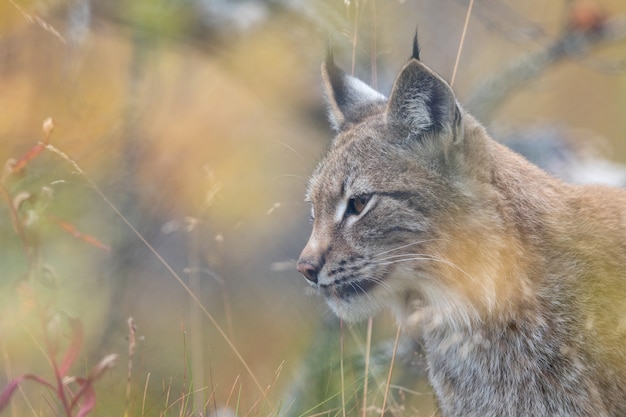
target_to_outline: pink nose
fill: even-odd
[[[317,283],[319,270],[317,266],[311,264],[311,263],[304,261],[299,261],[297,265],[297,270],[309,281],[313,283]]]

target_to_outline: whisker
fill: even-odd
[[[421,240],[407,244],[388,250],[379,253],[373,256],[375,258],[382,255],[402,249],[419,244],[438,240],[442,240],[441,239],[433,238],[434,239],[429,239]]]
[[[402,262],[410,261],[425,260],[430,260],[437,261],[437,259],[428,257],[409,257],[409,258],[390,260],[392,261],[386,261],[378,263],[378,265],[391,265],[396,264]]]
[[[276,140],[275,142],[285,147],[291,151],[302,160],[305,160],[301,154],[293,147],[284,142],[280,141],[281,140]]]
[[[413,256],[401,259],[397,259],[389,261],[384,262],[380,262],[379,265],[391,265],[396,263],[416,260],[433,261],[442,263],[451,267],[462,273],[466,276],[473,281],[477,281],[476,279],[464,270],[457,265],[445,259],[433,256],[427,255],[411,255]]]
[[[367,293],[361,285],[357,282],[349,282],[350,286],[355,290],[355,294],[356,293],[360,292],[365,295]]]
[[[377,259],[374,259],[378,262],[385,261],[392,259],[394,259],[406,257],[421,256],[428,257],[432,257],[432,256],[428,254],[416,253],[406,253],[402,254],[392,255]]]
[[[421,253],[414,252],[410,253],[407,253],[392,255],[382,258],[376,259],[377,262],[384,261],[395,259],[398,260],[403,260],[400,258],[404,258],[411,259],[415,257],[423,258],[442,261],[449,262],[443,258],[433,255],[426,253]]]
[[[400,256],[388,257],[386,261],[378,263],[378,265],[393,265],[401,262],[418,261],[429,261],[438,262],[449,266],[462,273],[474,284],[483,289],[487,293],[493,293],[494,289],[488,285],[488,280],[482,280],[476,278],[454,263],[448,260],[439,257],[423,254],[406,254],[405,257]]]
[[[374,282],[378,285],[390,291],[390,293],[393,289],[392,288],[389,284],[384,278],[384,277],[376,276],[369,277],[369,281],[370,280]]]

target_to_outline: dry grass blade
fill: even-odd
[[[474,0],[470,0],[463,29],[461,38],[455,61],[453,72],[450,83],[450,86],[453,86],[455,80],[460,59],[465,39],[470,17],[471,16]]]
[[[24,19],[30,23],[35,23],[47,32],[51,33],[63,43],[68,43],[65,39],[54,27],[38,16],[28,13],[13,0],[8,0],[20,13],[24,18]]]
[[[173,268],[119,210],[80,167],[76,162],[63,152],[52,145],[46,145],[46,149],[58,156],[72,166],[75,170],[122,221],[156,258],[166,269],[171,276],[179,283],[202,312],[215,328],[243,366],[262,396],[262,398],[270,407],[273,411],[274,407],[272,402],[267,396],[267,392],[262,386],[250,367],[232,341],[213,316],[208,311],[195,294]]]
[[[145,404],[147,396],[147,389],[148,391],[149,382],[151,374],[152,373],[148,372],[146,377],[146,381],[144,386],[144,390],[142,402],[141,415],[144,416],[145,414]]]
[[[362,416],[365,417],[367,408],[367,397],[369,374],[370,359],[371,349],[371,343],[373,322],[373,318],[369,316],[368,321],[366,341],[365,366],[364,377],[363,397],[362,412]]]
[[[391,379],[393,371],[398,345],[401,328],[398,324],[395,340],[394,343],[393,352],[390,363],[389,367],[389,371],[386,385],[385,390],[382,407],[381,416],[382,417],[384,416],[388,397],[389,390],[391,385]]]
[[[343,417],[346,417],[345,389],[344,366],[344,340],[343,321],[344,320],[340,319],[340,365],[341,387],[341,397],[342,411]]]

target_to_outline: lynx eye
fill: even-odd
[[[355,215],[360,215],[367,205],[371,198],[371,195],[360,195],[349,199],[348,204],[346,210],[346,216]]]

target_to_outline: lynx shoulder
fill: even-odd
[[[626,191],[599,186],[577,186],[559,181],[491,139],[481,125],[460,106],[447,82],[421,62],[416,39],[412,57],[398,75],[388,98],[353,77],[345,74],[330,58],[321,66],[331,123],[337,132],[330,149],[312,175],[307,194],[313,210],[313,230],[298,262],[298,269],[338,316],[351,321],[361,320],[389,307],[405,328],[422,339],[430,376],[442,416],[626,416]]]

